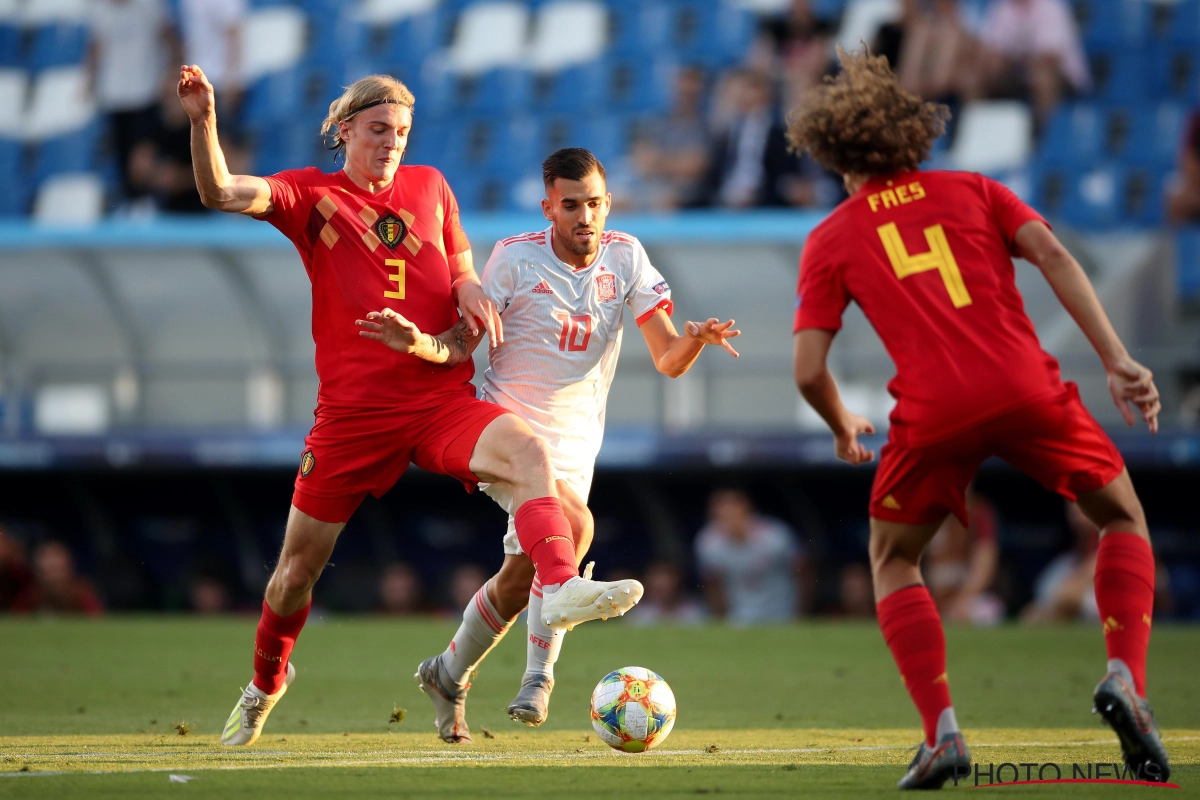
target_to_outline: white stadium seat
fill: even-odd
[[[524,3],[500,0],[495,2],[483,2],[465,8],[459,17],[456,35],[448,53],[448,65],[451,71],[462,73],[479,73],[493,68],[518,65],[525,60],[530,11]]]
[[[364,0],[359,7],[358,16],[361,21],[369,25],[389,25],[407,18],[428,12],[437,7],[437,0]]]
[[[607,11],[602,4],[593,0],[561,0],[541,7],[536,20],[533,39],[529,53],[529,66],[540,71],[551,71],[591,61],[599,57],[605,48],[607,35]]]
[[[835,41],[848,52],[862,49],[864,41],[870,47],[879,28],[886,23],[898,20],[901,15],[901,0],[852,0],[844,12],[841,25]]]
[[[982,101],[969,104],[960,112],[955,140],[949,155],[954,168],[964,170],[989,173],[1021,167],[1029,161],[1033,144],[1033,116],[1028,106],[1018,101]]]
[[[54,176],[46,180],[38,189],[33,210],[33,219],[37,224],[83,226],[94,224],[102,218],[104,207],[104,187],[99,177],[91,173],[68,173]]]
[[[24,23],[32,26],[59,23],[66,23],[85,24],[89,17],[87,0],[25,0],[21,9],[21,18]]]
[[[0,69],[0,136],[11,138],[21,138],[23,130],[25,99],[28,86],[28,75],[24,70],[12,69]]]
[[[276,6],[257,10],[247,16],[242,31],[241,47],[244,76],[247,81],[252,81],[265,74],[289,69],[301,60],[305,45],[306,17],[300,9],[287,6]]]
[[[10,24],[14,24],[20,21],[21,15],[21,9],[18,0],[0,0],[0,23]]]
[[[94,118],[96,111],[94,102],[89,92],[87,75],[81,67],[59,67],[45,70],[38,74],[29,104],[23,133],[28,138],[38,140],[76,131],[84,127]]]

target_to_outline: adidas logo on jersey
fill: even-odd
[[[546,281],[542,280],[538,285],[533,288],[533,293],[546,294],[553,294],[552,290]]]

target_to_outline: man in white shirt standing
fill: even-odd
[[[501,326],[492,345],[480,397],[520,415],[548,445],[564,509],[573,518],[577,552],[582,556],[590,542],[591,521],[585,505],[603,435],[606,402],[621,346],[623,306],[631,308],[658,370],[672,378],[686,373],[706,345],[717,345],[738,356],[727,340],[738,335],[731,321],[687,322],[681,335],[671,322],[672,301],[668,284],[650,262],[641,242],[626,233],[603,230],[611,204],[603,165],[587,150],[569,147],[553,154],[542,163],[546,197],[541,203],[550,227],[498,242],[482,274],[482,288],[500,312]],[[460,628],[444,653],[423,661],[416,676],[435,705],[439,734],[447,742],[471,742],[465,719],[465,700],[473,671],[528,604],[527,666],[520,691],[508,710],[512,718],[535,727],[545,721],[556,662],[568,622],[542,614],[542,594],[530,559],[522,552],[512,522],[512,499],[505,486],[493,485],[482,488],[510,513],[503,566],[468,605]],[[469,357],[481,338],[464,319],[447,335],[429,336],[389,308],[358,322],[363,334],[396,349],[448,365]]]

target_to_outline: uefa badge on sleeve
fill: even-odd
[[[615,282],[615,276],[609,272],[604,272],[596,275],[596,281],[599,300],[602,302],[615,301],[617,296]]]

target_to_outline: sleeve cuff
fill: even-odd
[[[660,309],[665,310],[668,316],[671,316],[673,309],[673,302],[669,299],[664,298],[644,313],[636,318],[636,324],[640,327]]]
[[[842,326],[841,314],[827,313],[816,313],[812,310],[803,308],[796,311],[794,323],[793,334],[805,329],[816,329],[832,331],[838,331]]]

